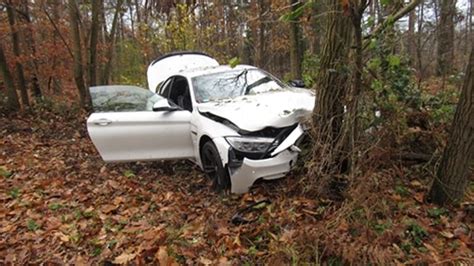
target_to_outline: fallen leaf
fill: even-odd
[[[61,232],[56,232],[54,235],[60,239],[60,240],[64,242],[68,242],[69,240],[69,236],[68,236]]]
[[[118,207],[118,205],[106,204],[108,205],[104,205],[101,209],[102,212],[107,214],[108,213],[109,213],[117,209]]]
[[[127,263],[135,258],[137,254],[135,253],[129,253],[125,252],[115,258],[113,262],[115,264],[123,264]]]
[[[228,261],[227,257],[221,257],[220,259],[219,257],[218,264],[216,265],[221,266],[229,266],[232,264]]]
[[[415,200],[419,203],[423,203],[424,201],[424,194],[422,193],[415,193],[415,195],[413,196]]]
[[[441,231],[440,234],[441,235],[446,238],[450,239],[454,237],[454,234],[451,233],[446,231]]]
[[[160,266],[170,266],[179,265],[175,262],[174,258],[170,257],[168,254],[166,246],[160,246],[160,247],[156,254],[155,253],[155,258],[160,264]]]
[[[199,262],[205,265],[211,265],[212,263],[212,261],[208,259],[201,257],[199,260]]]

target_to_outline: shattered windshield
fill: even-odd
[[[196,101],[200,103],[235,97],[243,95],[256,94],[276,90],[281,90],[287,87],[281,81],[258,69],[246,69],[244,70],[235,70],[216,73],[194,77],[192,80],[194,90],[196,97]]]

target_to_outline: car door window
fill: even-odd
[[[94,112],[121,112],[144,111],[152,111],[153,104],[164,98],[148,90],[134,86],[118,86],[114,85],[112,86],[97,86],[89,88]]]
[[[172,83],[170,93],[168,99],[179,106],[185,110],[192,112],[192,104],[189,87],[187,80],[183,77],[175,77]]]

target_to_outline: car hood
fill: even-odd
[[[230,121],[240,129],[251,132],[260,130],[266,127],[273,127],[277,128],[289,126],[304,119],[310,115],[314,107],[315,101],[315,97],[311,90],[293,88],[282,91],[274,91],[251,95],[240,96],[232,99],[228,99],[198,104],[198,111],[203,114],[212,114],[206,117],[212,118],[218,117]]]

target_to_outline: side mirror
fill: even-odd
[[[289,85],[290,85],[294,87],[301,88],[305,88],[305,85],[303,80],[291,80],[289,81]]]
[[[167,100],[167,99],[164,99],[157,101],[153,106],[152,110],[156,112],[170,112],[177,111],[181,110],[181,108],[173,103]]]

